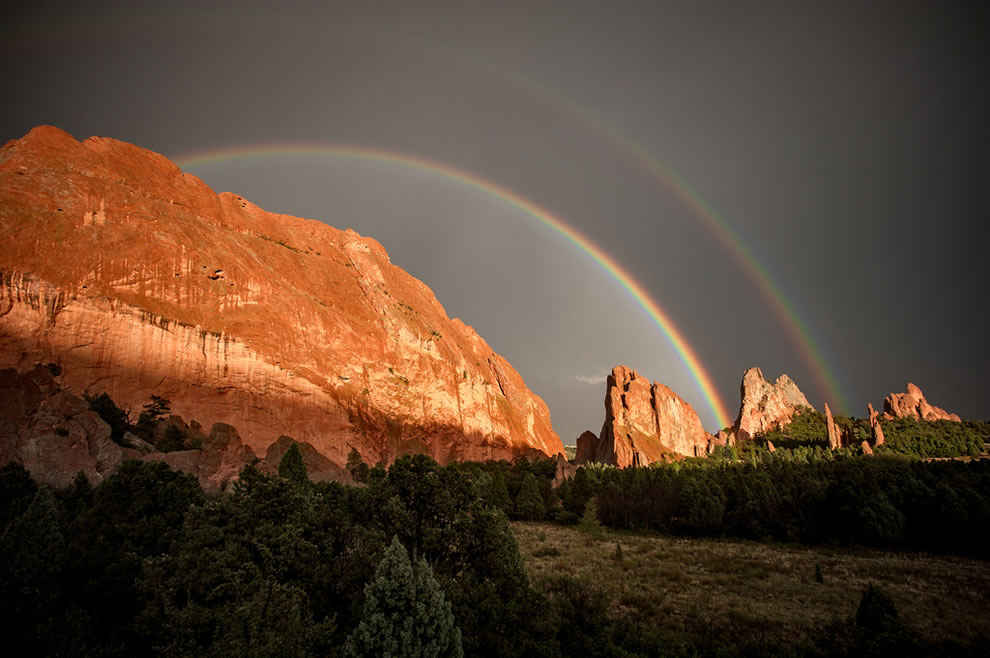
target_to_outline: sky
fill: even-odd
[[[987,337],[990,236],[985,190],[988,178],[987,15],[980,3],[930,2],[545,2],[517,3],[232,3],[39,3],[7,13],[0,28],[0,64],[6,100],[0,114],[0,140],[17,139],[38,123],[56,124],[81,140],[94,134],[122,139],[164,154],[220,192],[236,192],[269,210],[322,220],[379,239],[395,262],[430,286],[449,313],[474,327],[549,405],[554,426],[566,445],[603,422],[604,376],[619,363],[669,386],[693,406],[710,432],[736,417],[742,373],[755,364],[770,378],[788,372],[814,405],[858,416],[909,381],[920,385],[931,402],[969,418],[990,419],[990,352]]]

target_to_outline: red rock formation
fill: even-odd
[[[700,456],[706,454],[711,436],[706,433],[696,412],[683,400],[666,386],[658,383],[651,383],[626,366],[616,366],[608,379],[605,401],[606,417],[596,449],[596,460],[621,467],[644,465],[676,456]]]
[[[960,417],[945,410],[930,404],[919,387],[909,382],[906,386],[906,392],[902,394],[891,393],[884,399],[884,417],[890,419],[903,417],[929,421],[948,420],[946,421],[961,422]]]
[[[879,446],[885,444],[885,439],[878,412],[873,408],[871,403],[868,403],[868,407],[869,421],[872,435],[875,445]]]
[[[585,431],[576,439],[576,450],[575,463],[580,464],[597,461],[597,452],[599,441],[599,437],[590,431]]]
[[[516,371],[467,325],[448,316],[427,286],[391,263],[383,247],[374,240],[318,222],[267,212],[234,194],[218,194],[158,154],[113,139],[91,138],[81,143],[57,128],[42,126],[0,148],[0,368],[52,361],[65,367],[67,383],[76,391],[107,392],[120,404],[137,410],[153,393],[169,399],[177,414],[238,426],[246,445],[263,454],[275,437],[286,433],[306,442],[336,464],[343,464],[352,445],[369,464],[411,452],[426,452],[438,460],[499,458],[532,453],[552,455],[564,451],[543,401],[530,391]]]
[[[350,474],[344,469],[336,465],[321,454],[311,445],[305,442],[298,442],[288,436],[283,435],[270,445],[260,467],[262,471],[273,475],[278,473],[278,468],[284,455],[293,443],[297,444],[310,480],[315,482],[336,481],[351,481]]]
[[[842,447],[842,434],[840,428],[835,424],[830,408],[826,402],[824,406],[825,412],[827,433],[829,446],[830,449],[835,450]]]
[[[558,453],[554,458],[555,464],[555,475],[552,481],[552,488],[557,488],[566,480],[574,477],[577,470],[577,465],[568,462],[563,454]]]
[[[760,368],[752,367],[745,372],[741,385],[741,401],[739,413],[732,429],[732,433],[737,440],[745,440],[785,426],[789,423],[797,411],[804,407],[813,408],[804,395],[788,375],[782,373],[772,385],[766,380]]]
[[[113,471],[126,456],[137,457],[137,452],[130,454],[111,440],[111,429],[82,399],[62,389],[48,368],[40,366],[22,373],[9,369],[0,370],[0,465],[13,461],[19,462],[40,481],[56,487],[67,487],[79,472],[83,472],[92,482],[99,482]]]
[[[861,449],[863,454],[867,456],[873,456],[874,453],[868,441],[863,441],[861,444]]]
[[[158,423],[155,434],[161,436],[168,427],[175,427],[199,440],[203,448],[162,453],[155,451],[153,446],[130,434],[125,435],[124,440],[135,447],[120,446],[111,439],[111,428],[89,406],[85,400],[62,388],[62,384],[47,367],[39,366],[21,373],[11,369],[0,370],[0,465],[14,461],[22,464],[38,481],[57,487],[68,486],[80,471],[94,484],[106,479],[125,458],[167,462],[172,468],[195,475],[206,491],[220,491],[237,476],[243,467],[255,459],[254,453],[241,442],[236,430],[229,425],[215,424],[208,436],[202,435],[196,422],[187,427],[180,417],[172,416]]]

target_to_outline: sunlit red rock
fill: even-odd
[[[63,365],[66,384],[76,391],[106,392],[122,406],[138,409],[154,394],[170,399],[175,413],[211,425],[218,422],[236,426],[245,444],[261,455],[283,433],[310,444],[333,463],[342,465],[353,446],[368,463],[387,462],[406,452],[426,452],[440,461],[510,457],[522,454],[554,454],[564,451],[542,400],[528,389],[519,374],[470,327],[447,315],[428,287],[393,264],[377,241],[318,222],[267,212],[233,193],[218,194],[159,154],[116,140],[96,137],[80,142],[57,128],[42,126],[0,148],[0,367],[26,368],[40,361]]]
[[[667,387],[656,382],[652,384],[633,370],[623,366],[616,366],[608,378],[605,400],[606,417],[596,449],[596,460],[622,467],[643,465],[680,456],[703,456],[707,453],[711,436],[706,433],[697,414],[690,405]]]
[[[791,378],[785,374],[781,374],[773,384],[767,381],[759,367],[752,367],[745,372],[741,384],[741,400],[739,413],[731,431],[737,440],[744,440],[786,426],[800,409],[813,407]]]
[[[935,406],[928,402],[920,388],[912,383],[907,382],[905,394],[891,393],[884,399],[884,417],[889,418],[912,418],[920,420],[933,421],[943,420],[957,422],[961,422],[960,417],[945,410]]]
[[[824,404],[824,405],[828,443],[830,449],[835,450],[842,447],[842,434],[840,429],[835,422],[830,409],[827,403]]]
[[[868,411],[872,437],[873,437],[874,445],[878,446],[885,444],[885,439],[881,422],[877,411],[873,407],[871,403],[868,403]]]

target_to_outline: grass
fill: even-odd
[[[770,544],[734,540],[692,539],[653,535],[637,535],[606,529],[596,538],[576,528],[537,523],[515,522],[513,528],[531,580],[538,589],[563,572],[606,592],[614,615],[650,620],[675,632],[697,633],[705,628],[728,634],[735,628],[760,628],[768,643],[781,646],[805,642],[830,623],[850,619],[855,614],[862,592],[872,582],[891,594],[904,624],[921,638],[932,643],[954,642],[973,647],[990,637],[990,563],[970,559],[857,549]],[[816,567],[820,568],[823,583],[816,582]],[[616,543],[621,547],[621,559],[616,559]]]

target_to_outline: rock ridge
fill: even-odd
[[[344,464],[351,446],[369,463],[389,462],[403,453],[425,452],[441,462],[564,452],[543,400],[529,389],[519,374],[469,326],[448,316],[427,286],[391,263],[381,243],[350,230],[341,231],[321,222],[268,212],[232,193],[218,194],[159,154],[109,138],[91,138],[81,142],[55,127],[42,126],[0,148],[0,367],[26,368],[39,361],[62,365],[67,385],[76,391],[106,392],[123,406],[137,408],[153,394],[170,399],[177,414],[237,426],[246,446],[263,455],[278,435],[289,434],[309,444],[336,465]]]

